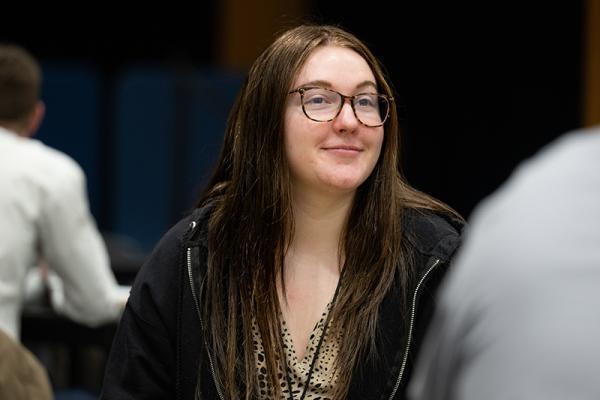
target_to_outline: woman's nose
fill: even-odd
[[[356,116],[349,101],[345,101],[339,113],[333,122],[336,131],[343,132],[348,131],[352,131],[356,129],[360,123],[356,117]]]

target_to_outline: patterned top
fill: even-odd
[[[327,311],[323,313],[321,318],[315,326],[309,339],[303,360],[299,360],[296,355],[291,335],[282,317],[281,320],[281,332],[291,384],[293,399],[300,399],[324,326],[330,306],[328,305]],[[328,328],[328,333],[325,337],[319,351],[317,360],[309,384],[305,398],[307,400],[331,400],[338,376],[334,368],[334,364],[339,348],[339,335],[332,337]],[[254,352],[258,375],[259,400],[275,400],[273,390],[269,387],[263,346],[257,324],[253,321],[252,329],[254,340]],[[284,400],[289,400],[290,396],[285,372],[279,363],[279,370],[278,377]]]

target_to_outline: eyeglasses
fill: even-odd
[[[378,127],[383,125],[389,116],[390,103],[394,98],[385,95],[370,93],[361,93],[351,96],[344,95],[334,90],[320,87],[300,87],[288,93],[291,94],[298,92],[301,97],[301,102],[303,111],[307,118],[319,122],[326,122],[331,121],[338,116],[344,104],[346,99],[349,99],[354,114],[358,121],[368,127]]]

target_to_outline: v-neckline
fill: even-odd
[[[330,302],[326,305],[325,310],[321,315],[320,319],[316,322],[313,328],[309,334],[310,335],[305,348],[302,358],[298,357],[298,354],[296,350],[296,345],[294,342],[293,337],[283,316],[283,314],[280,314],[281,324],[281,333],[284,345],[285,346],[289,347],[289,353],[293,358],[293,360],[289,360],[293,366],[294,363],[300,363],[307,367],[310,366],[313,357],[311,356],[315,353],[320,337],[323,333],[323,328],[332,303]]]

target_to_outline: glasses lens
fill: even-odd
[[[378,126],[383,124],[388,114],[389,104],[387,98],[381,95],[365,93],[357,95],[353,102],[356,115],[362,123],[368,126]]]
[[[305,89],[303,96],[303,106],[306,114],[310,118],[317,121],[329,121],[335,117],[340,107],[341,97],[335,92],[329,90],[318,88],[314,88],[310,89]]]

